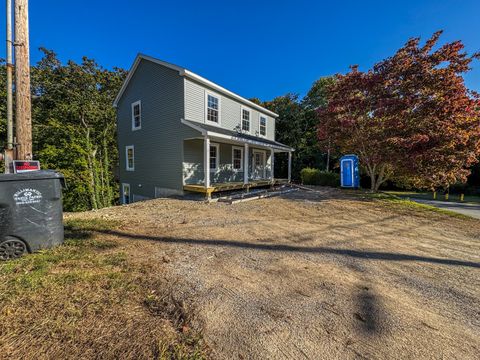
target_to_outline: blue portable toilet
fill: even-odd
[[[359,163],[358,156],[351,154],[347,155],[341,156],[340,162],[341,174],[340,179],[341,177],[341,187],[348,188],[359,188],[360,183],[359,170]]]

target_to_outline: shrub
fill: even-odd
[[[301,170],[300,174],[303,185],[311,185],[330,186],[334,187],[339,186],[340,182],[340,178],[339,174],[327,171],[322,171],[318,169],[310,168],[305,168]]]

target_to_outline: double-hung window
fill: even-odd
[[[219,145],[217,144],[211,144],[210,147],[210,157],[209,155],[210,161],[210,169],[211,171],[215,171],[218,169],[219,165]]]
[[[132,130],[137,130],[141,129],[141,101],[139,100],[131,104],[132,118]]]
[[[250,110],[243,108],[242,109],[242,126],[241,124],[242,131],[249,132],[250,132],[250,117],[251,115]]]
[[[207,111],[206,112],[206,117],[208,121],[213,122],[219,124],[220,122],[220,97],[209,93],[207,93],[206,98]]]
[[[126,170],[129,171],[134,171],[135,164],[134,163],[134,146],[132,145],[128,146],[126,146]]]
[[[267,130],[267,118],[264,116],[260,115],[259,120],[259,130],[260,136],[266,136]]]
[[[233,169],[236,170],[243,170],[243,148],[237,147],[233,147],[232,150],[232,161]]]

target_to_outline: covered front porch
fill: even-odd
[[[201,193],[210,198],[212,193],[237,190],[248,190],[255,188],[289,183],[291,179],[291,167],[292,149],[282,144],[273,141],[244,134],[223,134],[216,129],[202,131],[202,136],[185,139],[183,147],[183,191]],[[280,179],[274,178],[275,158],[275,153],[288,153],[288,178]]]

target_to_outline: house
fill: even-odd
[[[114,102],[117,112],[117,125],[120,167],[119,171],[121,202],[127,203],[151,198],[183,194],[187,192],[201,192],[209,198],[212,192],[256,187],[290,181],[292,148],[275,141],[275,122],[278,115],[186,69],[139,53],[136,58],[123,85]],[[288,153],[289,163],[288,179],[274,179],[274,155],[280,152]]]

